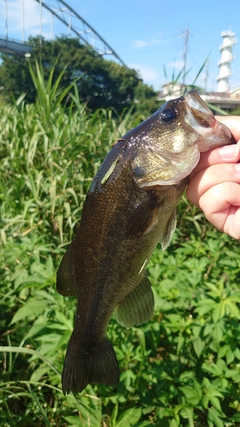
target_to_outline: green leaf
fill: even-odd
[[[200,338],[196,338],[194,339],[193,340],[193,347],[195,352],[198,358],[199,357],[200,357],[203,351],[205,346],[205,342]]]
[[[50,368],[49,366],[45,364],[41,364],[37,369],[35,369],[30,378],[30,381],[38,382],[41,378],[47,374],[49,374]]]
[[[24,304],[16,313],[13,318],[11,322],[11,324],[13,324],[28,317],[35,318],[43,312],[46,308],[48,304],[48,302],[43,300],[39,300],[35,298],[31,298],[26,302]]]
[[[179,427],[179,423],[174,419],[172,419],[169,424],[169,427]]]
[[[83,427],[83,422],[79,417],[75,416],[66,416],[68,417],[64,417],[67,422],[73,427]]]
[[[209,399],[214,408],[221,413],[222,412],[221,407],[221,406],[220,402],[218,398],[214,396],[211,396],[213,397],[209,397],[211,398]]]
[[[209,408],[208,411],[208,420],[212,422],[214,427],[224,427],[224,424],[222,420],[219,415],[218,411],[214,408]]]
[[[127,410],[118,418],[115,427],[118,427],[135,426],[136,424],[139,420],[141,416],[142,410],[141,412],[141,408],[131,408]]]
[[[194,382],[193,386],[185,385],[187,386],[180,387],[180,389],[185,396],[186,400],[187,403],[193,406],[199,405],[198,404],[202,397],[202,391],[200,386],[198,383]]]

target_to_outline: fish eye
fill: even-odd
[[[173,109],[166,108],[166,109],[162,111],[161,116],[162,120],[165,122],[169,123],[175,120],[177,116],[177,114],[175,110]]]

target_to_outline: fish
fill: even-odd
[[[62,386],[64,394],[82,392],[88,384],[103,384],[107,386],[115,386],[119,380],[120,372],[115,352],[107,336],[107,326],[113,314],[120,324],[126,327],[141,325],[151,318],[154,308],[154,298],[150,282],[147,276],[147,265],[156,246],[159,242],[163,250],[168,246],[176,226],[176,207],[188,182],[188,176],[198,163],[201,153],[222,145],[235,142],[229,129],[219,122],[195,90],[191,90],[185,95],[169,101],[162,106],[150,117],[128,132],[113,145],[92,182],[84,203],[80,224],[75,237],[64,255],[57,273],[57,291],[64,296],[77,296],[77,304],[74,328],[68,344],[62,375]]]

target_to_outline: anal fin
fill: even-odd
[[[117,322],[124,326],[129,327],[136,325],[139,325],[148,321],[151,317],[153,313],[154,307],[154,298],[150,283],[146,276],[145,276],[135,289],[126,296],[117,307],[115,311],[115,315]]]

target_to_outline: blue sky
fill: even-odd
[[[231,29],[239,41],[233,48],[233,53],[236,57],[232,63],[233,74],[230,79],[230,86],[233,88],[240,85],[240,0],[234,0],[229,1],[223,0],[133,0],[69,0],[68,4],[100,34],[128,66],[137,69],[144,81],[159,90],[166,81],[164,73],[165,66],[168,79],[171,80],[173,71],[176,76],[183,65],[184,38],[183,34],[188,28],[189,34],[187,57],[187,70],[190,70],[186,79],[187,84],[192,82],[204,62],[209,56],[208,67],[207,90],[217,90],[216,78],[218,74],[218,68],[217,64],[220,59],[219,47],[222,42],[221,31]],[[8,8],[8,37],[21,40],[23,36],[22,21],[22,4],[25,3],[24,18],[24,36],[40,34],[39,4],[34,0],[7,0]],[[53,34],[51,14],[43,9],[42,35],[50,39]],[[6,31],[5,14],[5,0],[0,0],[0,35],[4,35]],[[54,35],[67,34],[68,30],[54,19]],[[203,72],[197,83],[204,87],[207,72]],[[56,6],[56,0],[44,0],[49,5]]]

